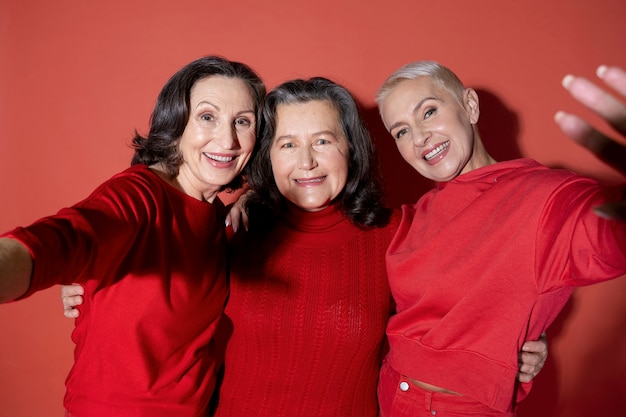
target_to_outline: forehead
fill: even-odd
[[[299,126],[320,126],[326,129],[339,127],[339,112],[332,103],[326,100],[310,100],[312,101],[279,104],[276,109],[277,129],[284,127],[289,127],[296,128]]]
[[[195,102],[206,100],[216,99],[224,103],[229,103],[247,106],[250,106],[253,100],[250,90],[246,82],[239,78],[234,78],[217,75],[213,75],[199,79],[195,82],[190,91],[190,101]]]
[[[399,115],[407,112],[411,114],[422,101],[429,99],[435,99],[444,102],[455,99],[453,95],[437,81],[430,77],[423,76],[415,79],[405,79],[396,84],[389,92],[380,107],[380,112],[382,117],[386,124]]]

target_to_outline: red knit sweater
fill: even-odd
[[[524,341],[536,339],[558,314],[575,286],[586,285],[626,274],[626,229],[622,223],[603,220],[591,212],[591,207],[605,200],[604,191],[593,181],[562,170],[550,170],[531,160],[522,159],[490,165],[462,175],[423,196],[415,205],[403,207],[403,220],[387,254],[389,280],[398,311],[390,320],[387,331],[390,348],[388,358],[391,366],[404,375],[461,393],[500,411],[511,411],[530,389],[530,384],[516,385],[518,354]]]
[[[85,298],[71,339],[76,343],[74,364],[66,381],[65,407],[75,417],[122,417],[197,417],[204,412],[214,387],[216,361],[213,337],[218,320],[222,314],[227,294],[226,267],[226,243],[222,225],[223,207],[220,202],[209,204],[185,195],[160,179],[144,165],[136,165],[107,181],[82,202],[24,228],[19,228],[8,234],[26,244],[34,258],[34,270],[28,295],[55,284],[78,282],[85,284]]]
[[[228,342],[225,361],[225,375],[221,390],[217,416],[371,416],[377,416],[376,382],[384,343],[384,331],[391,308],[384,256],[386,250],[399,221],[399,214],[395,213],[390,226],[364,231],[356,227],[333,206],[321,212],[309,213],[296,209],[291,212],[287,221],[276,226],[269,236],[246,236],[245,240],[236,242],[231,274],[231,292],[226,311],[233,333]]]

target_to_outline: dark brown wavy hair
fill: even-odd
[[[136,131],[132,143],[135,152],[130,165],[141,164],[152,165],[156,163],[162,163],[166,169],[168,176],[175,177],[183,160],[178,148],[178,144],[188,122],[190,114],[190,92],[195,83],[202,79],[217,75],[232,78],[238,78],[245,82],[249,89],[254,102],[257,121],[260,120],[262,106],[266,91],[264,84],[258,75],[248,66],[242,63],[231,61],[219,56],[205,56],[189,63],[173,75],[167,82],[160,93],[150,119],[150,129],[146,138]],[[224,186],[221,190],[233,190],[241,187],[243,181],[241,173],[230,183]]]

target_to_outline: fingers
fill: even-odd
[[[522,345],[522,351],[526,352],[540,353],[543,359],[547,358],[548,346],[547,334],[544,330],[540,335],[538,339],[534,341],[533,340],[527,341]]]
[[[225,226],[228,227],[232,225],[232,218],[231,214],[230,209],[232,209],[232,206],[231,206],[227,215],[226,214],[225,222]],[[233,226],[233,229],[235,229],[235,226]],[[235,230],[234,230],[235,232],[237,231]]]
[[[521,352],[519,356],[519,363],[520,367],[518,375],[518,380],[522,382],[528,382],[538,375],[544,365],[547,358],[548,350],[547,336],[543,333],[538,341],[527,341],[523,344]]]
[[[235,234],[242,226],[247,232],[249,225],[249,219],[245,208],[248,195],[252,191],[248,191],[241,195],[236,202],[229,207],[229,213],[227,214],[225,223],[227,227],[231,225]]]
[[[65,317],[70,318],[75,318],[79,317],[80,313],[78,309],[71,307],[64,307],[64,311],[63,313]]]
[[[75,307],[83,304],[83,297],[79,295],[75,295],[73,296],[63,296],[62,299],[64,310],[64,316],[68,318],[76,318],[80,315],[80,311]]]
[[[555,120],[564,133],[583,146],[587,148],[607,164],[626,175],[626,146],[623,141],[617,140],[604,134],[592,126],[586,121],[575,115],[560,111],[555,114]],[[568,74],[563,80],[563,85],[575,99],[602,117],[619,133],[626,139],[626,105],[609,93],[583,77],[575,77]],[[597,72],[599,77],[609,86],[626,98],[626,72],[616,67],[601,66]]]
[[[575,141],[588,149],[598,157],[613,168],[626,175],[626,146],[613,140],[595,129],[582,119],[577,116],[563,112],[558,112],[555,116],[555,120],[563,132]]]
[[[236,233],[239,229],[242,223],[241,219],[242,217],[242,210],[240,206],[234,203],[230,208],[229,212],[227,215],[225,223],[227,227],[232,226],[233,231]]]
[[[563,85],[576,100],[605,119],[614,128],[623,135],[626,135],[626,106],[612,95],[585,78],[568,75],[563,78]],[[622,70],[616,67],[610,67],[602,66],[598,68],[597,74],[605,83],[615,89],[622,97],[626,97],[626,73]]]
[[[626,203],[622,202],[617,202],[613,203],[607,203],[601,206],[597,207],[593,209],[595,213],[599,216],[609,220],[619,220],[626,221]]]
[[[522,352],[520,355],[520,367],[518,375],[518,380],[521,382],[528,382],[537,376],[543,367],[545,360],[547,356],[543,356],[541,353],[527,352]]]
[[[241,215],[241,222],[246,231],[248,231],[249,225],[249,218],[246,211],[244,210],[242,210]]]
[[[84,289],[81,285],[77,284],[73,284],[69,285],[65,285],[61,286],[61,295],[64,311],[63,313],[65,317],[70,318],[76,318],[80,316],[80,311],[75,307],[83,304]]]
[[[608,85],[618,92],[622,96],[626,98],[626,71],[618,67],[614,67],[600,66],[597,71],[597,75]]]
[[[79,284],[72,284],[70,285],[62,285],[61,288],[61,294],[62,298],[65,297],[69,297],[77,295],[84,295],[84,288]]]

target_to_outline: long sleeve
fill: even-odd
[[[209,204],[188,196],[165,183],[145,166],[137,165],[117,175],[97,189],[84,201],[27,227],[9,233],[27,245],[34,259],[33,282],[28,294],[56,283],[79,281],[85,286],[85,298],[71,338],[75,343],[74,364],[66,380],[65,408],[75,416],[107,417],[111,416],[196,417],[206,409],[216,382],[216,368],[222,362],[215,346],[214,336],[224,308],[228,291],[226,242],[223,226],[223,207],[219,201]]]

